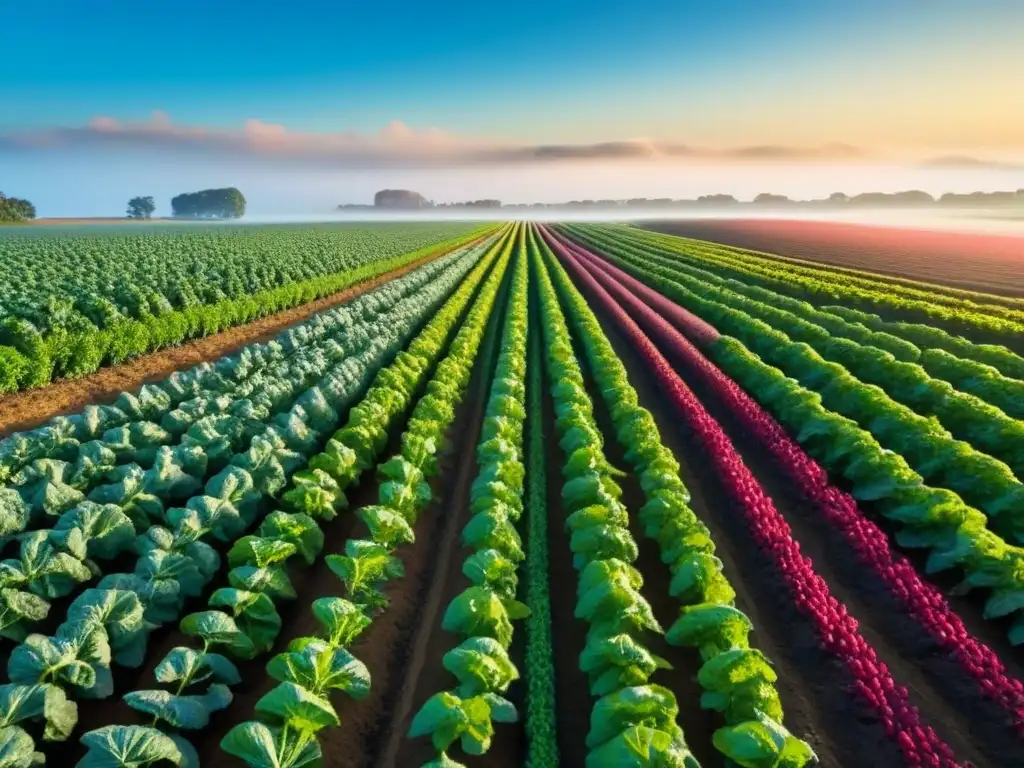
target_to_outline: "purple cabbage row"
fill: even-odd
[[[720,399],[802,493],[842,535],[861,562],[871,568],[933,641],[959,663],[962,669],[977,682],[982,694],[1007,712],[1017,733],[1024,736],[1024,682],[1010,677],[995,651],[969,632],[962,620],[935,586],[923,580],[907,558],[893,551],[884,532],[861,512],[852,496],[830,484],[827,472],[790,437],[783,427],[737,384],[696,349],[684,353],[692,369],[714,389]],[[643,298],[644,302],[656,296],[663,302],[666,298],[618,268],[574,245],[574,252]],[[670,328],[656,333],[673,348],[680,349],[678,331]]]
[[[554,238],[548,238],[551,246],[570,270],[626,334],[697,439],[731,499],[739,506],[754,538],[762,550],[772,558],[799,611],[811,619],[823,648],[843,661],[865,703],[877,712],[889,737],[895,739],[908,765],[947,768],[958,765],[950,747],[942,741],[930,726],[923,724],[916,708],[910,703],[908,690],[895,682],[887,667],[858,630],[857,622],[831,593],[824,579],[813,569],[810,559],[802,555],[788,524],[737,453],[729,438],[618,301],[622,301],[644,320],[646,325],[682,356],[705,360],[696,348],[672,326],[599,267],[600,261],[580,249],[569,250]],[[597,269],[588,271],[582,262]]]

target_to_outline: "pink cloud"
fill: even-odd
[[[726,148],[695,147],[684,143],[643,138],[580,144],[525,144],[466,136],[434,128],[417,129],[395,119],[374,133],[293,131],[283,125],[252,118],[235,128],[216,128],[176,123],[163,111],[155,111],[144,121],[120,121],[109,116],[98,116],[82,126],[0,134],[0,150],[6,147],[98,146],[137,146],[174,151],[212,152],[272,161],[342,167],[397,167],[479,165],[514,165],[577,161],[656,161],[671,160],[695,162],[852,162],[867,158],[857,147],[837,143],[814,147],[767,145]]]

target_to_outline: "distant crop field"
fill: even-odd
[[[1014,296],[1024,295],[1024,237],[924,230],[832,222],[762,219],[656,221],[643,224],[645,228],[663,233],[712,241],[738,247],[855,268]]]
[[[160,224],[128,226],[79,225],[44,227],[6,227],[0,230],[0,393],[42,387],[55,379],[79,377],[141,355],[216,333],[327,297],[476,237],[487,228],[463,223],[326,224],[315,226],[264,225],[220,227]]]

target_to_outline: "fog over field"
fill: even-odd
[[[803,200],[827,197],[831,193],[893,192],[917,189],[937,196],[947,192],[1013,190],[1024,187],[1024,173],[1011,166],[929,167],[893,163],[843,162],[830,163],[639,161],[598,161],[582,160],[471,167],[353,168],[313,168],[274,161],[158,152],[154,150],[107,147],[86,152],[59,149],[22,151],[4,156],[4,189],[34,201],[41,217],[120,217],[130,196],[153,195],[157,205],[156,217],[169,215],[169,199],[180,192],[227,186],[239,187],[247,198],[246,222],[335,220],[338,204],[371,204],[375,191],[388,188],[412,189],[438,204],[479,199],[497,199],[509,203],[561,203],[573,200],[648,198],[689,199],[711,194],[729,194],[744,202],[766,192]],[[834,214],[848,220],[923,226],[979,227],[1011,231],[1021,228],[1020,222],[979,217],[979,212],[857,211]],[[744,206],[738,209],[686,211],[645,209],[628,216],[657,217],[688,215],[711,216],[820,216],[817,212],[772,210]],[[575,218],[573,211],[517,211],[501,215]]]

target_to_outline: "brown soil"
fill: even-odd
[[[302,322],[314,314],[342,304],[439,257],[438,253],[357,284],[324,298],[216,334],[134,358],[122,364],[105,368],[79,379],[63,379],[40,389],[28,390],[0,397],[0,437],[39,426],[55,416],[78,412],[87,405],[112,403],[123,391],[133,391],[145,384],[161,381],[173,372],[187,369],[200,363],[232,354],[248,344],[268,341],[288,327]]]
[[[936,650],[918,624],[904,612],[886,586],[857,560],[842,540],[776,468],[772,459],[731,417],[708,388],[702,387],[679,360],[676,368],[729,435],[741,456],[790,524],[796,539],[835,595],[859,621],[861,631],[892,671],[896,680],[908,686],[915,706],[959,757],[969,759],[973,765],[994,767],[1013,763],[1021,744],[1008,726],[1006,715],[978,695],[976,682],[966,678],[955,662]],[[767,633],[764,618],[748,611],[747,597],[737,603],[756,623],[758,644],[777,663],[787,725],[797,733],[808,733],[824,764],[843,757],[839,764],[848,764],[849,749],[862,747],[880,750],[871,764],[880,765],[878,754],[887,754],[892,748],[869,713],[858,714],[856,704],[845,691],[844,674],[830,658],[824,658],[812,636],[798,625],[806,623],[795,614],[780,584],[756,602],[769,621]],[[722,556],[723,539],[710,518],[700,511],[695,495],[695,510],[715,533],[715,540],[734,587],[745,586],[755,593],[762,584],[776,582],[769,566],[746,535],[741,518],[723,521],[732,534],[724,533],[725,538],[735,538],[746,569],[759,562],[764,569],[738,580],[733,576],[736,558]],[[663,426],[673,423],[649,382],[638,376],[633,380],[644,402]],[[992,645],[1010,665],[1009,673],[1020,676],[1021,666],[1004,639]],[[678,433],[663,432],[663,436],[682,459],[688,449],[678,443]],[[639,365],[634,352],[619,341],[616,350],[632,366]],[[780,663],[780,653],[792,656],[793,650],[801,650],[790,673]],[[828,720],[804,725],[805,718],[814,718],[815,711],[828,713]],[[776,652],[762,640],[779,632]],[[859,716],[864,732],[854,735],[846,731],[860,731],[853,726]],[[801,643],[785,638],[795,632],[805,638]],[[699,477],[710,478],[710,469],[703,469]],[[989,641],[993,634],[991,626],[983,636]],[[892,754],[893,765],[901,764],[898,755]],[[693,492],[697,484],[684,477]],[[808,669],[807,661],[819,657]]]
[[[441,474],[454,480],[449,492],[441,498],[444,514],[437,541],[431,547],[434,569],[424,590],[416,630],[407,649],[402,683],[395,693],[388,717],[383,721],[364,764],[378,768],[401,768],[421,765],[437,757],[436,751],[426,737],[411,740],[406,737],[413,719],[420,708],[432,695],[452,688],[455,679],[441,664],[442,656],[460,642],[460,637],[441,629],[441,621],[449,602],[471,584],[461,571],[462,563],[473,550],[460,546],[459,534],[469,519],[469,491],[476,474],[475,452],[486,408],[490,384],[498,350],[503,316],[504,294],[496,304],[474,371],[463,407],[462,422],[453,426],[460,444],[442,463]],[[488,766],[515,768],[521,764],[524,751],[516,748],[521,741],[521,728],[508,724],[496,724],[494,740],[486,758]],[[462,761],[461,750],[455,744],[448,752],[453,759]]]
[[[881,279],[888,275],[1012,297],[1024,296],[1024,237],[1016,236],[927,230],[832,222],[770,219],[691,219],[643,223],[644,228],[663,233],[706,240],[733,246],[877,273]],[[992,301],[998,303],[999,297],[993,296]]]

